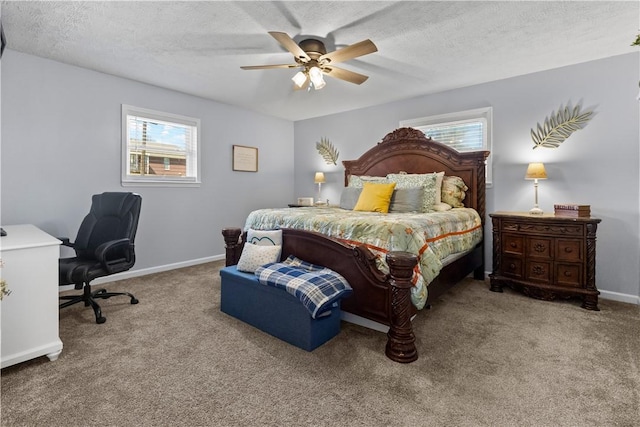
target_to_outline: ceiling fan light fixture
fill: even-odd
[[[333,66],[335,64],[375,52],[377,48],[371,40],[367,39],[362,41],[331,52],[326,52],[326,48],[322,40],[314,38],[305,39],[297,43],[288,35],[282,32],[270,31],[269,34],[294,56],[295,64],[282,64],[247,66],[239,67],[245,70],[255,70],[285,68],[299,70],[292,79],[294,83],[294,90],[306,88],[310,90],[312,86],[316,90],[322,89],[326,84],[323,77],[325,73],[333,78],[360,85],[367,80],[368,76]]]
[[[292,79],[294,83],[298,88],[302,88],[306,81],[307,81],[307,77],[305,73],[301,71],[297,72],[292,78]]]
[[[323,78],[323,75],[322,70],[318,67],[314,66],[309,69],[309,77],[313,85],[315,90],[318,90],[323,88],[326,84],[326,83]]]

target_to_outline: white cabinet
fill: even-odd
[[[58,265],[60,241],[32,225],[2,226],[8,234],[0,238],[0,257],[3,263],[0,274],[7,283],[11,293],[0,302],[0,343],[2,368],[44,355],[48,356],[50,360],[56,360],[63,348],[59,335],[58,280]]]

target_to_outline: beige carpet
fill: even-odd
[[[640,307],[602,300],[600,313],[582,310],[578,301],[543,302],[507,290],[502,294],[490,292],[486,283],[466,279],[429,311],[421,312],[414,322],[420,358],[410,365],[397,364],[384,357],[385,334],[344,323],[340,335],[309,354],[219,312],[219,262],[112,283],[107,288],[131,290],[141,301],[132,307],[126,297],[102,302],[107,323],[95,325],[92,310],[79,305],[60,311],[60,333],[65,349],[57,362],[49,362],[46,356],[2,370],[1,422],[3,426],[437,426],[580,426],[640,426]]]

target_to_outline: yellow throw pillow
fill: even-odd
[[[396,183],[390,183],[386,184],[380,183],[375,183],[363,182],[363,189],[353,210],[356,211],[363,211],[387,213],[388,211],[390,202]]]

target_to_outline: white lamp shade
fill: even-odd
[[[309,76],[311,81],[313,85],[316,90],[322,89],[326,84],[326,83],[323,78],[323,74],[321,69],[317,67],[314,66],[309,69]]]
[[[307,78],[306,74],[301,71],[300,71],[294,75],[292,79],[295,85],[299,88],[301,88],[305,83],[307,79]]]
[[[543,163],[529,163],[528,167],[526,172],[525,179],[529,180],[534,179],[547,179],[546,171]]]
[[[319,184],[324,183],[326,182],[325,177],[323,172],[316,172],[315,175],[314,179],[314,183]]]

